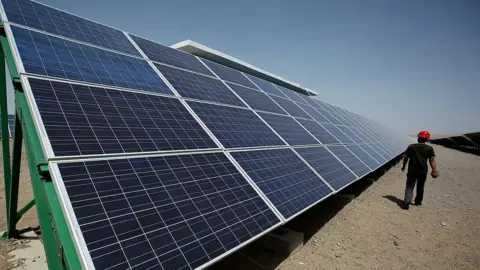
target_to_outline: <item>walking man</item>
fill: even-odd
[[[403,165],[401,169],[403,173],[408,162],[408,167],[407,178],[404,201],[402,209],[408,210],[413,198],[413,190],[417,184],[417,190],[414,202],[418,206],[422,205],[424,192],[424,188],[428,173],[427,159],[429,161],[432,171],[431,176],[436,179],[439,175],[436,165],[434,149],[430,146],[424,143],[430,139],[430,133],[427,131],[422,131],[418,134],[417,143],[409,145],[403,156]]]

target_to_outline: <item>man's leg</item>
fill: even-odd
[[[413,192],[415,185],[417,179],[415,178],[417,177],[407,176],[406,187],[405,191],[404,204],[405,204],[404,207],[408,209],[409,204],[412,202],[413,196]]]
[[[415,204],[417,205],[421,205],[423,200],[424,192],[424,187],[426,182],[427,176],[426,174],[425,176],[418,177],[417,190],[415,200]]]

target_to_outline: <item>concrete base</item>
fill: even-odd
[[[46,257],[44,251],[44,247],[41,241],[34,231],[30,231],[22,234],[22,239],[16,240],[10,244],[12,250],[8,253],[9,257],[9,262],[13,269],[32,270],[49,270],[46,261]]]
[[[304,237],[303,233],[291,230],[290,229],[281,227],[269,233],[258,240],[260,242],[269,249],[275,252],[276,256],[288,256],[292,255],[300,249],[303,245],[303,241]]]

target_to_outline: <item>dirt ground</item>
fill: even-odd
[[[269,258],[257,259],[263,252],[256,252],[257,258],[247,250],[255,243],[233,254],[212,267],[212,269],[384,269],[480,269],[480,157],[441,147],[435,146],[440,174],[438,179],[428,179],[426,187],[424,205],[420,207],[413,206],[407,211],[400,209],[397,203],[403,196],[405,177],[398,164],[372,184],[367,186],[361,183],[343,192],[358,195],[353,201],[344,197],[336,196],[321,203],[287,224],[286,227],[304,233],[304,245],[298,252],[286,259],[267,263]],[[27,165],[24,155],[22,162],[22,168],[19,205],[23,205],[33,197]],[[6,227],[3,176],[2,166],[0,186],[0,230]],[[19,227],[37,226],[36,210],[32,209],[19,223]],[[18,245],[1,246],[0,261],[0,270],[9,269],[5,262],[7,250]],[[251,263],[247,268],[238,263],[237,256],[241,256]],[[15,269],[23,268],[17,266],[23,258],[13,258],[14,265],[8,267]]]
[[[412,206],[408,211],[399,208],[397,201],[403,197],[405,176],[400,170],[401,164],[397,165],[345,207],[313,236],[309,240],[300,251],[280,264],[277,268],[282,270],[293,269],[480,269],[480,157],[434,145],[441,178],[427,180],[423,207]]]
[[[19,269],[19,266],[24,264],[22,258],[16,258],[11,255],[12,251],[18,249],[27,248],[28,246],[29,240],[24,240],[12,242],[7,244],[0,240],[0,270],[9,269]],[[22,207],[34,197],[29,174],[28,163],[26,156],[25,149],[23,149],[22,155],[20,181],[18,204],[18,208]],[[6,230],[6,212],[4,179],[3,156],[0,152],[0,221],[0,234]],[[38,221],[35,206],[25,214],[19,222],[17,228],[35,227],[38,226]],[[10,150],[12,149],[14,141],[10,140]],[[10,263],[6,263],[9,258]],[[0,149],[2,149],[1,144],[0,145]]]

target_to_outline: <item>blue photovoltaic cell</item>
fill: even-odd
[[[8,115],[8,121],[9,131],[10,137],[14,137],[15,125],[15,115]],[[1,135],[1,131],[0,129],[0,133]]]
[[[194,55],[183,52],[160,44],[129,34],[130,36],[150,60],[185,69],[207,75],[214,76]]]
[[[308,96],[300,94],[299,96],[305,101],[304,103],[308,104],[313,107],[316,108],[320,108],[318,107],[322,108],[318,104],[314,99],[313,97]]]
[[[366,165],[358,158],[344,146],[327,146],[328,149],[338,158],[352,171],[359,177],[361,177],[370,172],[370,168]]]
[[[176,99],[109,89],[34,79],[28,79],[45,128],[55,155],[60,156],[124,153],[195,149],[218,148],[214,142],[182,104]]]
[[[281,139],[252,111],[248,109],[243,109],[216,105],[189,101],[188,104],[213,133],[218,140],[222,143],[225,148],[253,147],[266,146],[270,146],[285,145]]]
[[[342,118],[338,113],[333,110],[333,109],[330,108],[325,111],[329,112],[336,120],[337,118],[337,122],[333,121],[331,122],[334,123],[338,125],[350,125],[350,123],[349,123]]]
[[[332,114],[325,110],[323,110],[319,107],[316,107],[317,111],[328,120],[329,124],[330,122],[334,124],[340,125],[341,123],[337,118],[332,115]],[[326,121],[325,123],[327,123]]]
[[[312,134],[323,144],[340,144],[340,142],[318,123],[314,121],[307,120],[301,119],[297,119],[300,123],[303,126]]]
[[[272,94],[286,98],[288,97],[285,95],[271,83],[269,82],[254,76],[247,74],[245,74],[248,78],[262,90],[267,93]]]
[[[361,137],[363,134],[362,140],[363,138],[366,143],[375,143],[377,141],[371,133],[372,132],[367,131],[364,127],[358,126],[357,127],[358,133]]]
[[[286,99],[270,95],[271,98],[281,107],[291,115],[291,116],[304,118],[309,119],[314,119],[310,116],[304,111],[294,102],[288,99]]]
[[[66,40],[14,26],[11,26],[22,62],[26,72],[29,73],[61,78],[80,81],[128,88],[166,94],[173,94],[150,65],[146,61],[120,54],[115,53]]]
[[[352,131],[351,131],[349,127],[343,126],[336,126],[346,135],[355,143],[359,144],[361,143],[365,143]]]
[[[395,154],[389,143],[385,142],[380,142],[379,144],[382,149],[387,153],[388,157],[388,159],[394,158]]]
[[[319,144],[319,142],[311,135],[300,125],[292,118],[289,116],[283,116],[264,113],[260,113],[260,116],[290,145],[300,145]]]
[[[202,265],[235,248],[279,223],[279,219],[270,209],[225,155],[221,153],[171,156],[63,163],[57,164],[88,250],[96,269],[193,269]]]
[[[141,55],[135,48],[122,31],[118,30],[58,10],[29,0],[2,0],[2,4],[6,13],[7,17],[9,21],[54,34],[110,49],[137,56]]]
[[[294,91],[284,87],[277,85],[275,85],[281,92],[287,96],[292,100],[296,102],[302,103],[304,104],[308,104],[304,99],[299,96],[303,94],[300,94]]]
[[[346,126],[353,126],[354,124],[350,116],[346,115],[340,108],[336,107],[334,112],[341,117]]]
[[[373,144],[369,144],[370,147],[375,151],[382,157],[383,160],[382,164],[383,163],[389,160],[389,158],[388,154],[385,153],[383,149],[376,144],[374,142]]]
[[[258,89],[248,78],[239,71],[222,65],[205,59],[201,59],[215,74],[223,80],[238,84],[255,89]]]
[[[267,197],[286,219],[304,210],[311,205],[316,203],[333,192],[291,149],[278,149],[276,150],[265,150],[241,152],[232,152],[231,154],[244,170]]]
[[[326,110],[326,107],[325,103],[318,99],[316,99],[312,98],[312,99],[315,103],[317,105],[313,107],[318,108],[322,110]]]
[[[265,111],[272,112],[280,114],[288,114],[284,110],[279,107],[268,95],[263,92],[259,90],[253,90],[248,88],[233,84],[227,83],[231,89],[235,91],[252,109]]]
[[[323,127],[326,129],[336,138],[343,144],[353,144],[354,142],[343,133],[337,126],[332,124],[322,123]]]
[[[362,145],[357,146],[361,148],[366,152],[374,159],[380,164],[383,164],[385,162],[384,158],[375,151],[367,144],[362,144]]]
[[[304,111],[308,113],[312,118],[319,122],[324,123],[330,123],[330,122],[324,115],[320,113],[320,110],[316,110],[316,109],[310,106],[306,105],[300,105]]]
[[[368,166],[370,170],[373,170],[377,168],[377,167],[381,164],[377,161],[361,148],[360,146],[356,145],[350,145],[345,147],[347,148]]]
[[[215,102],[239,106],[245,107],[245,105],[228,87],[223,84],[223,82],[217,79],[166,66],[158,64],[154,64],[181,96],[195,99]]]
[[[372,142],[370,138],[365,134],[364,130],[359,127],[359,128],[354,127],[350,127],[351,131],[357,135],[360,139],[366,143],[368,143]]]
[[[301,148],[295,149],[322,177],[326,181],[336,190],[343,188],[357,179],[358,178],[339,161],[324,147],[311,147],[309,148]]]

